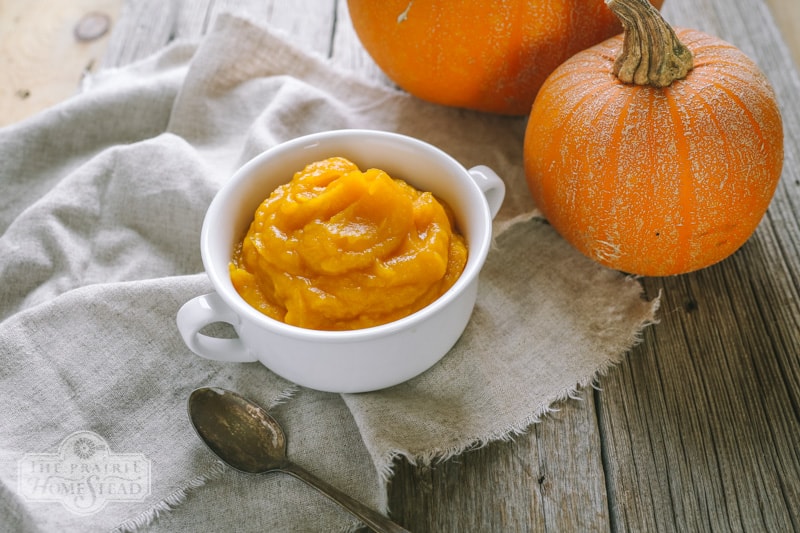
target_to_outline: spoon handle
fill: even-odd
[[[305,482],[338,504],[358,518],[366,525],[377,533],[411,533],[384,516],[349,496],[303,468],[293,463],[289,463],[281,466],[281,471],[291,475]]]

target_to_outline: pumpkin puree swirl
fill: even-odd
[[[229,268],[234,287],[248,303],[266,315],[291,325],[318,330],[352,330],[379,325],[407,316],[434,301],[453,285],[463,270],[467,257],[466,240],[456,231],[451,210],[429,192],[422,192],[378,169],[361,170],[347,159],[336,157],[310,164],[295,174],[291,182],[279,187],[258,207],[248,232],[235,251]]]

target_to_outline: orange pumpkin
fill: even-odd
[[[653,276],[680,274],[709,266],[731,255],[751,236],[766,211],[779,181],[783,162],[783,127],[774,91],[757,66],[734,46],[697,30],[672,29],[645,0],[606,0],[625,25],[625,33],[575,55],[556,70],[544,84],[532,108],[524,141],[525,174],[535,202],[555,229],[584,254],[609,267],[633,274]]]
[[[511,115],[524,115],[529,112],[537,92],[547,76],[561,63],[573,54],[620,32],[620,24],[604,5],[603,0],[512,0],[501,2],[476,0],[348,0],[350,17],[361,43],[384,73],[406,91],[424,100],[446,105]],[[659,8],[664,0],[653,0]]]

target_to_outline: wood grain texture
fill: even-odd
[[[331,0],[294,0],[290,2],[271,0],[196,0],[189,2],[154,0],[128,0],[125,4],[120,23],[110,41],[104,63],[106,67],[121,66],[145,57],[176,39],[196,40],[212,27],[218,15],[224,12],[237,14],[257,23],[283,32],[301,47],[325,56],[330,57],[337,11],[336,2]]]
[[[595,409],[593,389],[584,390],[576,399],[554,405],[556,410],[541,423],[531,427],[530,431],[507,442],[495,443],[429,468],[418,468],[405,462],[397,463],[397,473],[391,485],[391,507],[394,518],[413,531],[488,531],[529,531],[534,532],[589,531],[607,531],[610,526],[601,441]]]
[[[0,126],[11,124],[68,98],[78,92],[81,80],[85,73],[93,71],[100,67],[110,34],[110,30],[119,13],[123,0],[79,0],[53,3],[45,0],[7,1],[0,2]],[[109,31],[102,37],[86,41],[78,39],[75,34],[75,28],[86,15],[95,12],[109,16]]]
[[[393,516],[412,531],[559,531],[800,531],[800,152],[800,78],[772,17],[772,5],[786,34],[798,9],[794,0],[667,0],[663,14],[672,24],[694,27],[719,36],[741,48],[760,65],[774,85],[783,114],[786,138],[784,172],[771,207],[753,238],[734,256],[714,267],[680,277],[642,279],[648,297],[663,296],[659,324],[646,330],[643,340],[621,364],[599,379],[597,389],[580,390],[577,399],[559,403],[559,410],[511,441],[492,444],[424,469],[400,460],[389,491]],[[299,45],[380,83],[389,83],[361,47],[348,21],[345,0],[261,1],[207,0],[187,1],[127,0],[106,50],[105,66],[120,66],[140,58],[176,39],[195,39],[209,29],[220,11],[233,9],[260,24],[282,29]]]
[[[796,65],[800,65],[800,2],[789,0],[765,0],[772,11],[776,23],[781,32],[782,36],[792,53]]]

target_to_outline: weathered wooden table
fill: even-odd
[[[599,388],[582,390],[579,399],[563,402],[556,412],[513,441],[493,444],[425,470],[400,462],[391,487],[390,500],[394,518],[413,531],[800,531],[800,80],[764,0],[667,0],[663,13],[672,24],[698,28],[731,41],[756,60],[774,84],[782,107],[786,133],[786,157],[783,177],[769,211],[754,237],[734,256],[718,265],[687,276],[642,280],[649,298],[662,293],[660,324],[647,330],[643,340],[620,365],[599,380]],[[173,39],[201,35],[223,9],[242,13],[257,22],[290,31],[294,41],[347,67],[383,79],[361,48],[349,24],[345,0],[195,0],[191,1],[127,0],[111,35],[103,67],[121,66],[155,51]]]

